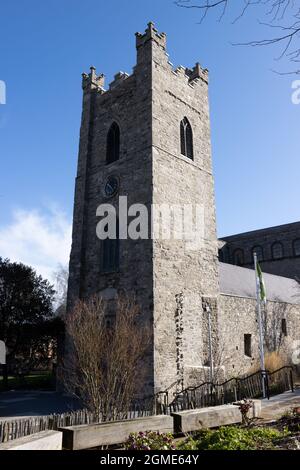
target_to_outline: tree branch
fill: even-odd
[[[283,48],[277,60],[281,59],[285,57],[292,62],[299,62],[300,52],[300,46],[291,51],[292,44],[299,42],[300,34],[300,9],[299,0],[244,0],[244,1],[239,13],[233,18],[233,24],[242,18],[250,7],[262,7],[258,12],[258,17],[266,17],[271,21],[267,22],[259,20],[260,25],[267,27],[280,29],[282,33],[269,38],[241,43],[234,43],[234,45],[261,46],[269,46],[277,44],[283,44]],[[200,22],[202,22],[207,15],[209,11],[222,9],[221,13],[219,17],[219,22],[230,7],[233,11],[234,0],[198,0],[176,0],[175,3],[178,7],[189,9],[196,9],[201,11],[201,15]],[[293,73],[300,74],[299,69]]]

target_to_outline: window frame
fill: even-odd
[[[293,253],[294,257],[300,257],[300,238],[298,239],[293,240]],[[299,243],[299,254],[297,254],[296,249],[296,244]]]
[[[272,260],[279,260],[284,258],[284,249],[283,245],[280,241],[276,241],[272,244],[271,249]],[[274,249],[276,246],[280,246],[281,248],[281,256],[274,256]]]
[[[180,121],[180,149],[181,155],[191,160],[192,161],[194,161],[194,154],[193,135],[193,131],[190,122],[186,116]]]

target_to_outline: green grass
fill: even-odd
[[[52,374],[49,372],[42,372],[34,374],[30,374],[22,378],[10,376],[8,378],[8,390],[50,390],[54,388]],[[4,391],[3,378],[1,375],[0,380],[0,391]]]

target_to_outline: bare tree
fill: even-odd
[[[245,370],[240,363],[236,364],[236,351],[228,347],[228,341],[226,341],[224,337],[221,338],[219,338],[217,348],[215,348],[213,360],[213,383],[221,383],[232,378],[242,376],[245,372]],[[209,381],[210,374],[209,373],[209,367],[206,367],[204,374],[205,381]],[[235,367],[231,368],[234,363]]]
[[[64,362],[64,382],[66,389],[79,399],[98,418],[105,420],[111,419],[129,410],[133,399],[140,394],[146,368],[144,362],[150,342],[150,328],[141,322],[139,308],[135,301],[127,297],[119,297],[112,310],[110,304],[97,296],[86,302],[79,301],[67,319],[67,339],[70,346]]]
[[[283,338],[282,327],[282,320],[286,318],[287,312],[287,304],[283,304],[279,299],[278,302],[269,306],[265,306],[263,313],[263,324],[265,343],[266,348],[268,352],[279,352],[282,345]]]
[[[176,0],[175,4],[180,7],[190,9],[195,9],[200,11],[200,22],[202,22],[210,12],[214,10],[218,12],[218,19],[221,20],[227,11],[232,14],[233,22],[235,22],[245,15],[250,8],[256,8],[258,15],[258,20],[260,24],[272,30],[271,36],[265,39],[251,41],[243,43],[239,43],[240,45],[261,46],[268,46],[278,44],[282,46],[281,51],[278,58],[286,58],[293,63],[300,63],[300,48],[299,44],[300,32],[300,4],[299,0],[245,0],[242,2],[237,2],[233,0]],[[300,69],[295,69],[292,73],[300,74]]]

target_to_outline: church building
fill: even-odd
[[[166,35],[157,31],[151,22],[145,32],[136,34],[137,61],[132,73],[119,72],[107,87],[104,74],[97,74],[94,67],[82,77],[83,102],[77,174],[75,188],[72,246],[69,272],[68,307],[70,314],[77,299],[86,299],[96,294],[112,300],[119,292],[134,294],[140,307],[143,321],[151,326],[152,334],[151,352],[144,365],[147,369],[145,387],[148,393],[165,389],[175,382],[183,380],[185,386],[200,383],[209,369],[210,363],[209,345],[211,344],[215,369],[225,378],[249,371],[258,360],[258,329],[256,315],[255,274],[251,267],[251,260],[239,258],[236,250],[244,248],[232,239],[217,240],[216,218],[210,135],[210,121],[208,91],[208,71],[197,63],[191,68],[180,66],[175,69],[169,59],[166,48]],[[186,240],[179,237],[129,237],[118,235],[112,239],[100,240],[96,231],[99,220],[99,206],[110,204],[119,215],[120,200],[124,196],[129,207],[144,206],[151,215],[152,207],[200,207],[202,215],[201,243],[190,249]],[[268,300],[265,315],[266,348],[282,351],[287,363],[291,362],[296,340],[300,340],[300,286],[293,276],[281,277],[267,273],[265,277]],[[230,265],[232,255],[241,261]],[[273,246],[273,251],[279,254],[279,247]],[[219,249],[223,262],[219,262]],[[122,221],[117,220],[118,229]]]

